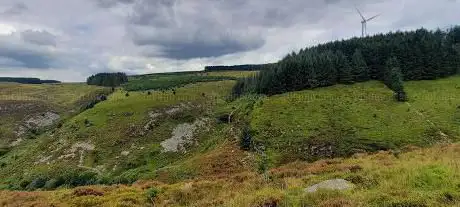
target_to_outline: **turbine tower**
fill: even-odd
[[[361,23],[362,25],[362,37],[368,36],[367,35],[367,22],[368,22],[381,15],[379,14],[378,14],[370,18],[366,19],[362,14],[358,8],[356,8],[357,12],[358,12],[362,19]]]

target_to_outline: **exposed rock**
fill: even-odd
[[[128,151],[122,151],[121,154],[123,156],[127,156],[131,153]]]
[[[41,157],[38,161],[34,163],[35,165],[38,164],[43,163],[50,164],[50,162],[49,162],[52,157],[52,155],[48,155],[50,156],[42,157]]]
[[[343,179],[333,179],[331,180],[327,180],[320,183],[316,184],[304,189],[304,191],[310,193],[318,191],[319,189],[330,190],[348,190],[354,188],[354,185],[351,183]]]
[[[14,132],[17,137],[19,137],[23,135],[27,132],[27,128],[23,127],[25,126],[20,125]]]
[[[152,112],[148,112],[148,116],[152,119],[155,119],[161,116],[162,114],[163,113],[156,112],[150,111]]]
[[[41,128],[50,126],[60,119],[60,115],[57,114],[52,112],[47,112],[28,118],[25,122],[25,126],[30,129],[33,128]]]
[[[58,160],[70,158],[74,158],[76,156],[75,153],[71,153],[63,155],[62,155],[57,158]]]
[[[185,146],[188,144],[192,144],[194,140],[193,141],[193,137],[196,131],[206,125],[206,123],[207,119],[197,119],[194,123],[190,124],[190,123],[179,124],[179,125],[175,127],[172,133],[172,137],[161,142],[161,146],[165,149],[162,150],[165,152],[172,152],[185,151]]]
[[[167,113],[169,115],[173,115],[181,111],[182,110],[181,108],[176,106],[176,107],[171,108],[165,111],[165,113]]]
[[[75,152],[79,149],[90,151],[94,150],[95,148],[96,147],[92,144],[87,142],[80,142],[73,144],[70,150],[71,152]]]
[[[18,146],[23,140],[22,138],[19,138],[17,139],[11,143],[10,144],[9,146],[12,147]],[[18,136],[20,136],[19,134]]]

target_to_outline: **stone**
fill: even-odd
[[[327,180],[320,183],[316,184],[304,189],[304,191],[310,193],[318,191],[319,189],[330,190],[347,190],[355,188],[353,187],[355,186],[351,183],[343,179],[334,179],[330,180]]]

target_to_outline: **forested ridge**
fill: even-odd
[[[431,31],[422,28],[415,31],[399,32],[393,32],[366,37],[331,42],[303,49],[298,52],[293,52],[275,64],[266,65],[264,70],[252,77],[240,79],[233,89],[233,95],[239,96],[246,93],[260,93],[270,95],[305,89],[328,86],[336,84],[349,84],[371,80],[378,80],[382,81],[393,90],[398,93],[403,93],[402,80],[421,80],[442,78],[457,74],[460,66],[460,27],[456,26],[446,31],[437,30]]]
[[[223,65],[217,66],[205,66],[205,71],[227,71],[231,70],[248,71],[252,71],[263,70],[266,66],[270,65],[270,63],[268,64],[251,64],[237,65],[227,66]]]
[[[51,83],[60,83],[60,81],[52,80],[42,80],[38,78],[27,78],[9,77],[0,77],[0,82],[12,82],[26,84],[34,84]]]

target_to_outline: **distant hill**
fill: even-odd
[[[43,80],[36,78],[26,78],[8,77],[0,77],[0,82],[12,82],[26,84],[35,84],[52,83],[61,83],[60,81],[54,80]]]
[[[261,70],[266,66],[272,64],[270,63],[266,64],[247,64],[241,65],[223,66],[225,65],[217,66],[207,66],[205,67],[205,71],[226,71],[230,70],[243,71],[254,71]]]

